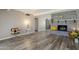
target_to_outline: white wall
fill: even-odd
[[[48,14],[44,15],[38,16],[38,31],[46,31],[46,19],[50,19],[51,14],[50,16],[49,14],[47,15]]]
[[[10,31],[12,27],[17,27],[21,29],[22,34],[27,33],[26,30],[27,29],[25,24],[24,23],[25,21],[29,21],[30,23],[30,28],[31,32],[34,32],[34,27],[35,29],[34,24],[34,20],[33,16],[27,17],[24,13],[13,10],[8,10],[10,11],[6,10],[0,10],[0,40],[3,38],[11,37],[12,36]]]

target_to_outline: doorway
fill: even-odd
[[[38,32],[38,18],[35,18],[35,32]]]
[[[48,19],[46,19],[46,30],[50,30],[50,20]]]

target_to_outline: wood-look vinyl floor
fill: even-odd
[[[36,33],[28,35],[19,36],[12,38],[0,41],[0,50],[78,50],[79,48],[79,46],[75,44],[71,44],[73,43],[68,39],[70,38],[63,36],[52,35],[47,32],[40,32]]]

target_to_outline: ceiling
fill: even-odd
[[[16,9],[17,11],[24,12],[26,15],[26,13],[31,14],[34,16],[37,16],[47,14],[56,13],[65,11],[69,11],[71,9]]]

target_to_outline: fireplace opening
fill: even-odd
[[[58,30],[61,31],[67,31],[67,25],[58,25]]]

